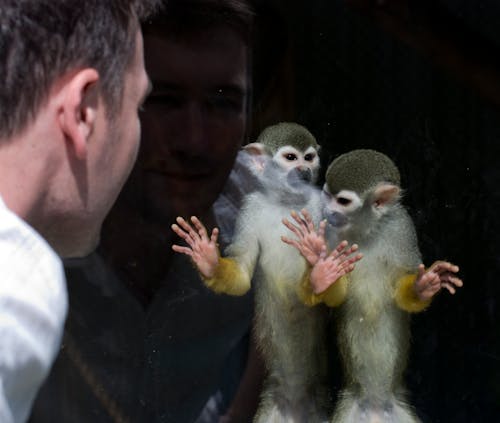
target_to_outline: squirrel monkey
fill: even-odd
[[[320,422],[326,419],[327,392],[325,383],[326,371],[324,337],[325,309],[306,307],[296,294],[303,279],[308,277],[308,266],[297,250],[279,241],[286,231],[280,221],[293,210],[306,207],[317,211],[311,219],[319,221],[320,193],[313,187],[319,168],[318,145],[312,134],[303,126],[293,123],[282,123],[266,128],[255,142],[244,147],[251,155],[261,186],[259,190],[247,196],[237,221],[234,239],[222,258],[217,247],[218,228],[212,229],[211,236],[196,217],[191,217],[191,224],[180,217],[172,227],[175,233],[187,242],[188,246],[173,245],[174,251],[189,255],[196,266],[206,286],[216,292],[242,296],[250,289],[251,279],[255,285],[255,333],[257,344],[262,352],[268,374],[264,386],[255,421],[263,423],[282,422]],[[356,260],[349,256],[351,249],[345,247],[337,261],[339,276],[350,270]]]
[[[409,315],[427,308],[435,294],[444,288],[453,294],[463,283],[456,275],[458,266],[442,261],[435,262],[427,271],[423,266],[413,223],[401,202],[400,174],[393,162],[386,156],[374,150],[354,150],[335,159],[328,168],[323,193],[323,214],[326,220],[321,223],[317,233],[309,213],[293,215],[296,225],[286,221],[285,225],[296,234],[300,241],[288,242],[301,251],[311,265],[311,297],[316,302],[323,302],[333,307],[338,306],[338,343],[344,366],[345,386],[340,395],[331,421],[337,423],[384,422],[413,423],[420,422],[405,398],[403,378],[409,346]],[[336,281],[329,279],[325,271],[329,265],[325,252],[325,228],[330,241],[341,239],[358,244],[363,258],[352,272]]]

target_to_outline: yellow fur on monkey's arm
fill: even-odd
[[[413,313],[422,311],[430,305],[431,301],[430,299],[425,301],[419,299],[415,291],[414,287],[417,276],[416,274],[410,274],[404,276],[397,281],[396,286],[394,297],[397,305],[402,309],[408,312],[412,312]]]
[[[241,296],[248,292],[250,288],[250,278],[249,276],[234,259],[228,258],[219,258],[219,260],[213,277],[207,278],[201,275],[203,281],[208,288],[217,293],[223,293],[235,296]]]
[[[343,276],[331,285],[325,291],[320,294],[315,294],[312,290],[310,280],[310,268],[304,274],[304,275],[298,289],[298,294],[301,301],[308,306],[314,306],[320,303],[324,303],[331,308],[339,305],[344,301],[347,290],[347,277]]]

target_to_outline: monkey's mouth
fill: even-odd
[[[303,186],[308,185],[312,180],[312,172],[308,169],[303,170],[297,168],[290,171],[287,176],[287,180],[290,185],[295,188],[299,188]]]

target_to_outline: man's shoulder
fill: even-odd
[[[61,289],[61,280],[64,280],[61,260],[49,245],[35,230],[19,217],[7,208],[0,198],[0,271],[3,275],[4,281],[10,277],[15,278],[19,281],[22,274],[35,279],[44,279],[49,288],[54,288]]]

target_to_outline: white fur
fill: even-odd
[[[409,315],[396,306],[393,296],[396,281],[410,271],[415,271],[420,261],[420,256],[412,222],[404,209],[397,204],[386,211],[385,216],[377,217],[378,221],[369,223],[373,226],[369,231],[360,227],[364,223],[353,221],[351,229],[344,233],[337,234],[331,242],[336,243],[339,237],[345,238],[350,242],[357,242],[364,256],[351,274],[346,299],[338,310],[338,341],[344,364],[346,383],[336,407],[332,422],[339,423],[413,423],[420,422],[406,401],[402,381],[409,345]]]
[[[315,222],[319,221],[319,193],[310,191],[300,204],[282,206],[278,198],[271,198],[267,193],[257,192],[248,196],[238,221],[235,240],[226,253],[237,260],[253,277],[256,298],[255,323],[255,333],[267,367],[268,375],[263,391],[261,402],[255,421],[263,423],[325,422],[326,390],[325,385],[326,371],[324,337],[325,310],[321,307],[310,308],[302,304],[297,294],[298,287],[306,270],[306,262],[295,248],[281,242],[280,237],[284,235],[289,237],[290,233],[282,223],[282,219],[290,216],[291,210],[304,207],[313,212]]]

